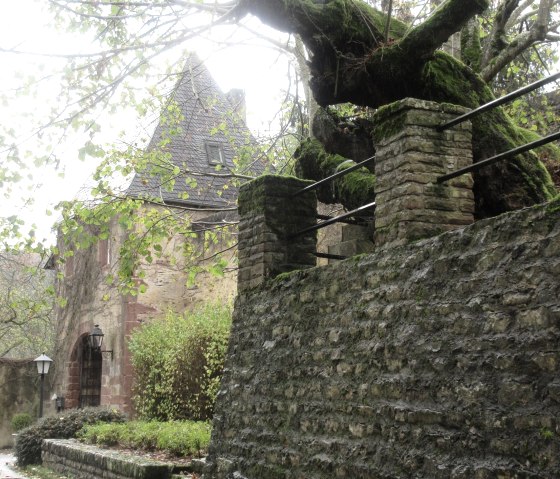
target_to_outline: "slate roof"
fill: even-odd
[[[244,122],[238,115],[232,113],[235,107],[227,96],[219,88],[204,65],[196,55],[191,54],[187,60],[171,98],[176,101],[184,117],[180,133],[172,136],[166,149],[171,155],[172,162],[182,170],[188,169],[193,172],[207,174],[223,174],[234,169],[234,157],[256,143]],[[127,194],[136,198],[157,197],[163,199],[165,203],[195,207],[221,207],[234,206],[237,198],[237,187],[223,187],[231,181],[226,178],[182,174],[177,177],[172,192],[162,188],[160,178],[144,173],[137,173],[127,190]],[[222,150],[224,164],[219,172],[208,160],[207,145],[219,146]],[[148,150],[155,148],[160,141],[166,127],[160,121],[148,146]],[[259,175],[264,169],[264,165],[257,162],[248,174]],[[189,194],[187,198],[182,197],[185,193]],[[191,184],[194,178],[197,185]]]

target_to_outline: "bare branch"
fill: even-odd
[[[494,15],[492,29],[485,41],[485,45],[481,61],[481,69],[483,69],[489,65],[492,59],[496,56],[498,52],[502,51],[506,42],[506,25],[511,16],[519,5],[519,0],[504,0],[498,7],[496,14]]]
[[[490,61],[481,71],[480,76],[487,82],[491,81],[501,70],[524,51],[537,43],[545,40],[549,27],[550,14],[553,3],[553,0],[542,0],[539,6],[537,18],[529,31],[520,34],[508,44],[502,47]]]
[[[505,26],[506,31],[512,28],[517,24],[518,24],[521,17],[527,10],[531,5],[533,5],[536,0],[522,0],[513,12],[511,13],[510,17]]]
[[[516,26],[519,30],[520,29],[522,24],[531,18],[537,15],[538,15],[538,8],[534,8],[536,9],[526,11],[525,13],[517,18],[515,22],[511,22],[513,23],[508,22],[507,29],[514,29]]]

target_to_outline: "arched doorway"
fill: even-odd
[[[80,381],[79,408],[90,406],[99,406],[101,401],[101,386],[102,364],[102,355],[100,351],[96,349],[92,349],[89,340],[89,336],[86,335],[81,338],[80,351],[81,360],[80,363]]]

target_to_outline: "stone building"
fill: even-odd
[[[128,197],[145,200],[138,213],[157,207],[183,213],[188,208],[193,235],[170,237],[162,257],[144,265],[145,277],[137,279],[147,285],[146,291],[137,295],[124,295],[108,284],[107,277],[115,271],[119,262],[119,250],[128,233],[121,225],[118,216],[111,221],[108,238],[87,249],[74,249],[74,255],[63,261],[52,260],[52,266],[62,271],[56,286],[57,294],[67,303],[57,308],[58,330],[58,346],[54,358],[56,366],[53,390],[57,396],[64,398],[65,408],[101,405],[114,406],[127,412],[131,410],[131,390],[134,378],[126,342],[132,331],[148,319],[163,314],[168,308],[181,312],[204,300],[227,301],[235,295],[236,278],[232,272],[220,278],[204,275],[197,277],[196,286],[187,286],[188,269],[181,251],[188,247],[205,253],[204,230],[211,224],[232,222],[237,198],[237,188],[230,186],[224,174],[235,169],[237,163],[250,159],[255,142],[240,115],[244,109],[243,94],[237,91],[222,93],[201,61],[193,55],[189,58],[170,99],[180,112],[179,133],[169,136],[165,151],[170,157],[174,166],[181,170],[170,192],[164,188],[158,175],[136,174],[127,189]],[[147,151],[154,149],[167,134],[170,123],[160,120]],[[92,328],[97,324],[104,334],[101,350],[92,348],[89,339]],[[58,244],[60,258],[69,247],[60,234]],[[252,164],[252,173],[261,173],[265,166]],[[161,207],[150,204],[154,197],[162,202]]]

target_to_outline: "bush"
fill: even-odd
[[[158,422],[133,421],[122,424],[108,424],[86,425],[78,434],[78,439],[91,444],[107,446],[119,445],[136,449],[164,451],[177,456],[201,455],[203,450],[207,449],[210,439],[211,426],[206,422],[180,421],[172,422]]]
[[[180,315],[169,311],[164,318],[157,319],[134,331],[129,344],[133,365],[135,369],[135,384],[133,390],[133,401],[137,412],[141,419],[162,421],[181,420],[206,420],[211,418],[223,368],[231,323],[231,310],[228,306],[218,305],[211,305]]]
[[[28,413],[19,413],[14,415],[11,421],[12,428],[16,433],[25,428],[33,424],[34,420]]]
[[[64,439],[76,437],[77,432],[86,424],[93,424],[101,422],[124,422],[125,416],[117,410],[112,410],[101,408],[86,408],[82,409],[70,410],[64,415],[52,417],[47,417],[40,420],[35,424],[21,431],[16,440],[15,451],[18,466],[22,467],[31,464],[41,464],[41,444],[43,439],[52,438]]]

